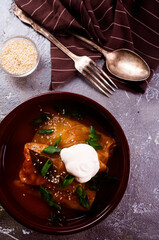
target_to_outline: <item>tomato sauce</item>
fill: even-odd
[[[10,137],[6,146],[4,170],[5,181],[8,182],[6,186],[18,204],[27,211],[33,215],[43,219],[50,219],[51,215],[50,208],[43,198],[42,198],[38,187],[34,186],[31,186],[21,183],[19,179],[19,172],[21,168],[24,161],[24,157],[23,153],[24,149],[24,145],[28,142],[31,142],[38,128],[30,124],[40,116],[42,111],[51,114],[55,113],[52,104],[45,105],[37,106],[36,110],[27,115],[27,117],[22,115],[19,120],[18,125],[15,125],[11,130]],[[117,161],[119,150],[117,146],[114,150],[113,156],[108,163],[110,175],[114,176],[119,180],[112,183],[106,183],[102,189],[97,192],[96,198],[90,211],[96,211],[101,208],[107,201],[108,205],[110,200],[111,199],[119,185],[122,172],[120,170],[123,166],[119,166]],[[111,129],[103,124],[102,117],[101,119],[96,116],[92,113],[88,111],[84,112],[81,108],[77,110],[82,112],[84,117],[78,120],[87,126],[94,125],[95,129],[107,135],[110,135]],[[67,219],[68,221],[75,218],[79,218],[90,213],[87,212],[70,210],[66,208],[62,208],[62,213],[67,215]]]

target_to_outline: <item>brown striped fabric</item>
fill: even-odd
[[[75,32],[84,36],[103,47],[109,51],[120,48],[128,48],[133,50],[144,58],[151,68],[151,77],[157,67],[159,62],[159,0],[76,0],[15,0],[16,4],[29,15],[32,19],[46,28],[53,34],[69,49],[74,53],[78,55],[85,55],[89,56],[94,60],[101,58],[101,54],[87,44],[82,42],[67,32]],[[73,62],[61,51],[55,45],[51,44],[51,56],[52,70],[51,88],[54,89],[73,77],[76,73]],[[133,88],[139,91],[144,91],[150,79],[141,83],[127,83],[123,82],[120,86]],[[110,75],[113,80],[119,85],[119,80]]]

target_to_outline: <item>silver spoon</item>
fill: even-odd
[[[77,34],[72,34],[76,37],[92,46],[100,52],[101,52],[106,59],[106,66],[109,72],[119,78],[130,81],[142,81],[147,79],[150,75],[150,69],[148,65],[139,55],[132,51],[128,49],[122,49],[114,50],[113,52],[109,52],[97,45],[91,41]]]

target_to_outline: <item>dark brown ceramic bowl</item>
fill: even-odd
[[[3,119],[0,125],[0,201],[2,205],[9,214],[22,224],[30,228],[41,232],[53,234],[64,234],[77,232],[91,227],[105,218],[113,211],[120,201],[126,189],[129,175],[129,147],[124,133],[116,119],[104,108],[96,102],[84,96],[76,94],[63,92],[52,92],[33,97],[17,107]],[[23,148],[25,143],[31,141],[31,138],[35,132],[30,124],[37,116],[41,108],[45,109],[49,106],[62,104],[77,108],[75,109],[80,109],[87,114],[91,115],[92,119],[98,121],[99,125],[106,129],[109,134],[116,140],[117,146],[114,150],[114,154],[109,164],[109,175],[118,180],[113,182],[109,182],[103,186],[105,186],[98,194],[90,212],[81,215],[76,218],[70,219],[60,226],[51,222],[48,220],[35,216],[19,203],[18,199],[11,189],[11,183],[14,177],[18,176],[18,172],[23,160]]]

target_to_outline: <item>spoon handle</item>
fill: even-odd
[[[90,45],[94,48],[96,49],[104,55],[106,55],[108,52],[104,49],[98,45],[93,42],[89,40],[84,37],[77,34],[73,33],[73,37],[74,36],[83,41]]]

